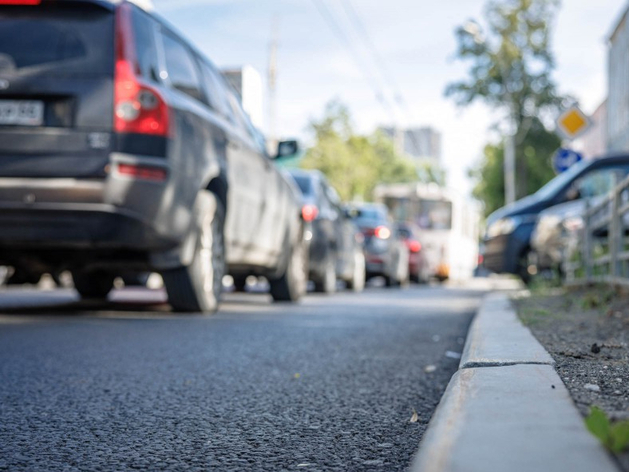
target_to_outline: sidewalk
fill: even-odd
[[[518,319],[506,294],[495,293],[487,296],[471,327],[459,369],[452,379],[430,423],[411,468],[411,472],[552,472],[618,472],[611,457],[587,430],[563,383],[555,371],[553,359]]]

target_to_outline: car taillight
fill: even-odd
[[[304,221],[309,222],[313,221],[317,216],[318,214],[318,210],[317,206],[311,204],[307,204],[302,207],[302,217]]]
[[[390,229],[385,226],[379,226],[375,228],[374,233],[375,237],[384,240],[390,238],[391,234],[391,233]]]
[[[119,163],[116,168],[118,174],[126,177],[157,182],[164,182],[167,178],[167,171],[160,167],[141,165],[136,165]]]
[[[420,252],[422,247],[420,242],[415,240],[411,240],[408,245],[410,252],[415,253],[416,253]]]
[[[41,4],[41,0],[0,0],[0,5],[24,5],[26,6],[39,5]]]
[[[158,91],[153,87],[143,82],[139,75],[139,70],[134,43],[130,5],[123,4],[117,9],[116,26],[116,56],[114,90],[114,130],[119,133],[133,133],[163,136],[169,136],[170,132],[169,123],[169,108]]]

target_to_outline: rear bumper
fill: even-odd
[[[74,179],[0,178],[0,263],[5,262],[18,250],[21,254],[35,254],[53,250],[80,250],[84,251],[113,250],[126,250],[144,253],[166,251],[175,247],[183,241],[190,228],[191,209],[184,205],[174,205],[173,190],[168,181],[156,182],[132,179],[110,174],[105,179]]]
[[[29,208],[9,208],[5,205],[0,205],[0,255],[11,249],[123,249],[143,251],[166,249],[174,246],[176,242],[168,239],[157,233],[151,225],[144,222],[140,217],[129,212],[109,205],[77,205],[59,204],[57,205],[34,205]]]

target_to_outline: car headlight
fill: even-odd
[[[517,227],[521,221],[521,217],[507,217],[499,220],[489,226],[487,230],[487,237],[491,238],[512,233]]]

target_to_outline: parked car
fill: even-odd
[[[397,234],[405,244],[409,252],[409,277],[411,281],[418,283],[427,283],[431,275],[431,271],[425,256],[424,249],[420,241],[420,230],[415,226],[408,223],[397,223]]]
[[[530,265],[531,237],[539,213],[549,207],[571,201],[605,194],[610,190],[615,176],[622,177],[629,173],[629,156],[621,155],[606,157],[590,161],[582,161],[556,177],[534,194],[496,211],[488,217],[485,241],[484,265],[493,272],[518,274],[525,282],[529,280],[535,268]]]
[[[269,278],[273,299],[296,301],[305,290],[305,249],[297,188],[275,168],[258,131],[253,127],[235,95],[211,62],[162,19],[125,0],[117,2],[94,1],[12,2],[0,7],[0,264],[20,268],[41,267],[52,273],[71,270],[77,291],[86,298],[106,298],[116,276],[128,272],[160,272],[174,310],[211,312],[217,308],[224,274],[259,274]]]
[[[343,280],[353,291],[361,291],[365,284],[365,257],[363,253],[363,235],[343,209],[337,193],[321,172],[292,169],[288,171],[296,182],[302,193],[302,217],[305,223],[305,237],[309,246],[309,278],[315,283],[315,291],[329,293],[336,291],[336,280]]]
[[[561,275],[566,249],[567,237],[569,233],[577,232],[583,228],[583,214],[585,210],[585,199],[579,199],[550,207],[540,213],[531,236],[531,250],[529,256],[529,262],[535,274],[542,274],[549,271]]]
[[[404,243],[400,238],[396,231],[395,225],[389,214],[386,206],[382,204],[369,203],[351,205],[348,211],[361,231],[365,239],[364,248],[366,263],[366,275],[367,279],[378,276],[384,277],[386,286],[405,285],[409,278],[409,251]]]

